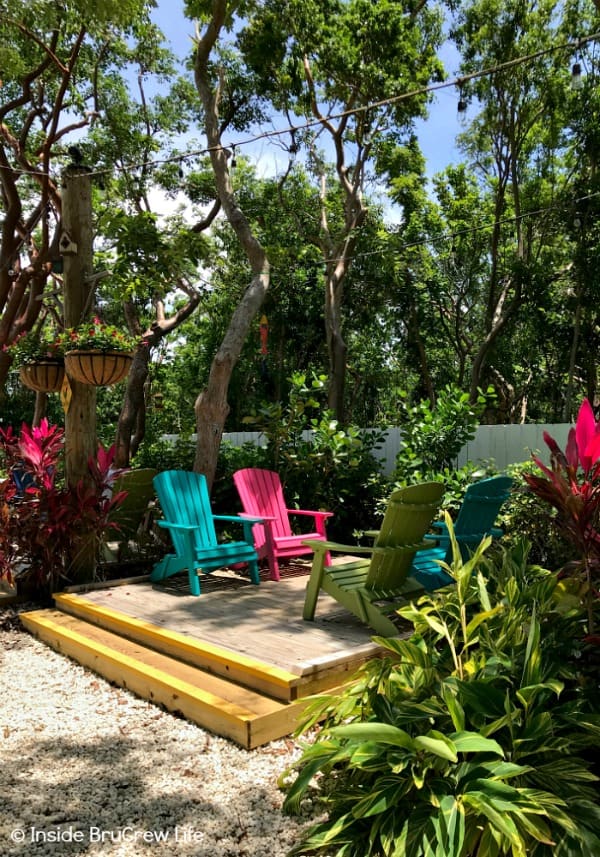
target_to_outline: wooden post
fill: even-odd
[[[93,257],[92,207],[91,202],[91,179],[88,168],[78,164],[72,164],[65,169],[62,186],[62,232],[60,240],[60,247],[64,262],[64,322],[66,327],[75,327],[91,315],[94,302]],[[71,395],[65,409],[65,448],[66,478],[69,485],[74,486],[82,479],[86,483],[90,481],[88,457],[97,453],[96,424],[96,388],[70,379]],[[94,578],[96,562],[95,540],[90,539],[72,559],[72,578],[74,582],[87,582]]]

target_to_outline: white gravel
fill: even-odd
[[[249,752],[130,694],[59,654],[18,628],[16,616],[9,607],[0,612],[0,857],[32,855],[113,855],[123,857],[151,854],[171,854],[183,857],[284,857],[309,819],[289,818],[280,812],[283,797],[276,779],[299,754],[299,746],[291,740],[280,740]]]

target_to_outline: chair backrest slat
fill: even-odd
[[[470,485],[466,492],[454,526],[455,533],[459,535],[477,533],[485,534],[493,527],[502,505],[509,496],[513,482],[511,477],[500,475],[484,479]]]
[[[396,491],[391,495],[375,545],[379,548],[385,548],[385,552],[375,552],[372,558],[366,582],[366,588],[379,591],[392,590],[400,586],[408,574],[417,545],[422,542],[439,510],[445,488],[441,482],[429,482],[405,487]]]
[[[272,531],[275,537],[291,536],[292,532],[281,483],[279,475],[275,472],[258,468],[247,468],[236,471],[233,478],[241,500],[243,509],[246,514],[273,518]],[[255,525],[253,530],[257,551],[265,544],[265,534],[263,525]]]
[[[193,472],[172,470],[159,473],[153,480],[157,496],[165,518],[172,523],[193,525],[195,542],[198,547],[210,547],[218,544],[205,475]],[[175,531],[171,531],[175,548],[179,551],[181,538]]]

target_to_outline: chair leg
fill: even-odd
[[[248,561],[249,572],[251,580],[253,584],[259,585],[260,581],[259,573],[258,560],[257,559]]]
[[[195,570],[193,561],[188,567],[188,578],[190,589],[191,594],[195,596],[200,596],[201,590],[198,576]]]
[[[277,559],[274,553],[270,553],[268,558],[268,562],[270,571],[269,580],[280,581],[280,573],[279,564]]]
[[[191,594],[195,596],[200,596],[201,592],[199,578],[196,572],[196,564],[193,537],[188,533],[184,533],[185,549],[183,552],[183,560],[188,570],[188,578]]]
[[[304,607],[303,612],[303,619],[307,621],[313,621],[317,602],[323,579],[324,571],[324,561],[325,557],[323,552],[315,552],[313,559],[313,563],[308,583],[307,583]]]

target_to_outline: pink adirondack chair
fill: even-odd
[[[280,580],[279,560],[313,553],[313,549],[302,543],[306,539],[326,540],[325,520],[334,513],[329,512],[287,509],[279,475],[272,471],[255,468],[247,468],[235,472],[233,478],[245,515],[264,518],[264,524],[254,524],[253,531],[255,546],[259,559],[267,558],[270,571],[270,580]],[[309,516],[314,519],[314,533],[292,534],[289,515]]]

